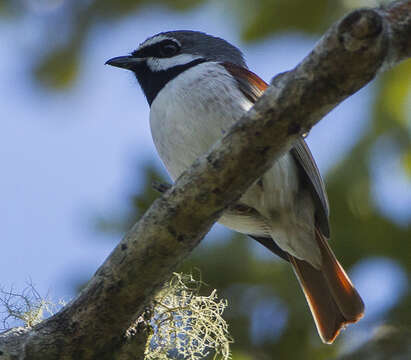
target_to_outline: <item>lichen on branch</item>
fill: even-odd
[[[230,351],[229,346],[232,341],[228,331],[228,325],[222,316],[224,311],[228,304],[226,300],[218,298],[215,288],[207,297],[199,294],[202,283],[191,275],[174,273],[172,278],[164,286],[154,299],[151,311],[152,315],[148,323],[151,328],[151,334],[148,338],[145,354],[145,360],[164,360],[180,357],[191,360],[201,360],[214,351],[214,359],[226,360],[230,358]]]

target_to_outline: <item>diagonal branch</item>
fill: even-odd
[[[236,201],[245,190],[270,167],[273,161],[290,148],[298,136],[309,131],[320,119],[346,98],[354,93],[374,78],[377,73],[411,56],[411,0],[395,2],[386,8],[355,10],[331,27],[308,56],[294,69],[274,78],[270,87],[250,111],[206,154],[200,158],[179,178],[174,186],[155,201],[140,221],[132,228],[99,269],[79,296],[55,316],[30,329],[13,329],[0,335],[0,359],[97,359],[128,358],[129,351],[120,351],[123,345],[130,346],[125,336],[127,330],[151,300],[158,289],[209,230],[227,206]]]

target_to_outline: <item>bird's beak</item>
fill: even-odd
[[[131,70],[136,63],[139,62],[140,59],[130,56],[118,56],[120,57],[116,57],[112,58],[105,62],[106,65],[109,65],[117,67]]]

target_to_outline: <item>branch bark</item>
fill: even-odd
[[[295,68],[274,78],[268,90],[249,112],[206,154],[197,160],[177,181],[175,185],[155,201],[143,217],[127,234],[97,271],[84,290],[59,313],[30,329],[16,328],[0,334],[0,360],[11,359],[130,359],[130,347],[142,354],[145,336],[137,331],[137,341],[131,345],[126,336],[127,331],[164,282],[200,241],[228,205],[236,201],[253,182],[265,172],[278,157],[290,148],[297,137],[307,131],[338,104],[372,80],[378,72],[386,69],[411,56],[411,0],[396,2],[385,8],[355,10],[331,27],[308,56]]]

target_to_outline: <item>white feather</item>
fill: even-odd
[[[155,71],[154,72],[166,70],[175,66],[187,64],[194,60],[202,58],[200,56],[196,56],[189,54],[180,54],[173,57],[167,58],[157,58],[153,57],[147,58],[146,62],[151,71]]]
[[[177,40],[174,38],[168,37],[164,35],[160,34],[159,35],[152,37],[140,44],[139,49],[140,50],[144,48],[145,47],[150,46],[165,40],[173,40],[171,41],[178,43],[181,47],[181,43]]]
[[[198,54],[197,56],[189,54],[179,54],[173,57],[167,58],[148,57],[143,59],[139,59],[139,61],[146,61],[147,64],[151,71],[156,72],[166,70],[175,66],[184,65],[196,59],[202,58]],[[174,38],[169,37],[160,34],[154,37],[148,39],[139,46],[138,50],[141,50],[145,48],[161,42],[165,40],[170,40],[177,43],[181,46],[180,42]]]

